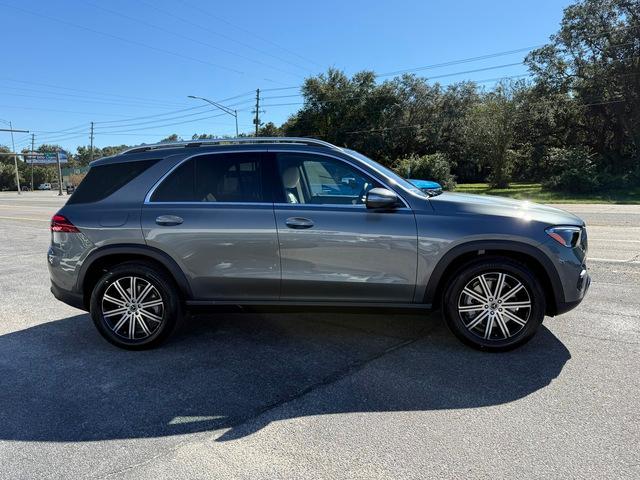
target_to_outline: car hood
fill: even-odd
[[[451,214],[467,214],[501,216],[537,221],[551,225],[569,225],[584,226],[584,221],[575,215],[560,209],[528,201],[517,200],[495,196],[467,194],[445,192],[429,199],[436,213]]]

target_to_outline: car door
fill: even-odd
[[[279,238],[282,273],[281,300],[405,303],[412,302],[416,278],[417,246],[416,224],[414,214],[404,203],[397,208],[386,211],[368,209],[364,203],[367,191],[375,187],[386,187],[381,182],[354,164],[343,159],[322,153],[276,152],[280,184],[274,195],[276,200],[274,208]]]
[[[195,299],[212,300],[277,300],[279,295],[280,269],[278,246],[270,181],[275,167],[267,155],[258,151],[199,154],[178,164],[147,196],[142,212],[142,228],[147,244],[168,253],[181,267],[188,277]]]

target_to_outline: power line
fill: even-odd
[[[39,17],[87,31],[134,45],[139,46],[162,53],[179,58],[189,60],[210,66],[216,68],[223,69],[233,73],[243,75],[247,73],[224,65],[217,64],[195,57],[190,56],[175,52],[134,40],[129,39],[91,28],[65,20],[47,15],[42,13],[36,12],[13,5],[2,2],[0,2],[1,5],[35,16]]]
[[[117,129],[125,127],[130,127],[134,126],[145,125],[155,123],[161,123],[167,121],[175,120],[204,114],[213,111],[208,109],[203,111],[171,117],[165,117],[158,119],[132,123],[118,124],[101,127],[96,131],[101,134],[104,132],[110,130],[102,130],[105,129]]]
[[[170,126],[180,125],[194,122],[219,117],[227,114],[223,113],[211,116],[203,117],[195,119],[161,125],[154,125],[150,126],[131,129],[123,130],[125,133],[135,131],[145,130],[155,128],[160,128]],[[121,133],[119,132],[115,132],[111,131],[111,133]]]
[[[285,90],[298,89],[302,87],[304,85],[298,85],[294,86],[282,87],[278,87],[262,89],[263,93],[265,91],[280,91]]]
[[[381,92],[376,94],[374,93],[360,95],[350,96],[342,98],[326,99],[322,100],[318,99],[314,102],[323,103],[338,103],[351,100],[356,100],[366,98],[371,98],[388,95],[388,92]],[[524,74],[502,77],[497,77],[489,79],[479,80],[469,80],[473,83],[483,83],[496,82],[502,80],[506,80],[527,77],[531,75],[527,73],[528,74]],[[303,105],[307,102],[293,102],[289,103],[269,104],[262,105],[265,107],[273,107],[288,106]],[[440,78],[462,74],[470,72],[458,72],[456,73],[438,76]],[[480,69],[476,71],[482,71],[488,69]],[[435,76],[430,78],[436,78]]]
[[[192,111],[198,109],[199,111],[208,107],[205,105],[200,105],[198,106],[190,107],[182,109],[167,112],[163,113],[143,116],[134,117],[130,117],[125,119],[94,122],[97,124],[107,124],[127,122],[133,120],[152,118],[156,118],[159,117],[187,111]]]
[[[262,61],[253,59],[236,52],[222,48],[216,45],[193,38],[144,20],[138,19],[104,7],[91,2],[85,2],[96,8],[116,16],[127,19],[133,22],[144,25],[195,43],[238,57],[243,59],[296,77],[300,77],[299,74],[290,72]]]
[[[32,130],[32,132],[39,134],[43,133],[48,134],[53,134],[58,133],[67,132],[71,130],[77,130],[77,129],[85,126],[86,122],[79,125],[59,130],[52,131]]]
[[[421,71],[459,64],[470,63],[477,61],[528,51],[543,47],[546,44],[541,44],[528,47],[524,47],[512,50],[497,52],[440,63],[382,73],[373,73],[377,77],[392,76],[405,73]],[[294,86],[278,87],[264,89],[261,91],[280,91],[296,89],[300,89],[304,85],[298,85]],[[612,47],[619,47],[633,45],[634,41],[617,44],[611,44]],[[596,38],[603,35],[620,29],[602,32],[587,38]],[[515,64],[506,64],[511,66],[524,63],[520,62]],[[472,71],[460,73],[471,73]],[[432,78],[442,78],[440,77],[429,77]]]
[[[532,50],[543,46],[545,45],[537,45],[529,47],[525,47],[517,49],[478,56],[461,59],[435,64],[399,70],[376,74],[376,77],[394,76],[401,74],[439,68],[455,65],[467,63],[514,54]]]
[[[19,106],[7,105],[0,105],[0,107],[13,109],[24,110],[49,111],[59,113],[68,113],[88,115],[95,115],[95,112],[86,112],[66,110],[55,109],[36,107]],[[115,114],[109,113],[107,114],[101,114],[103,115],[120,117],[124,116],[120,114]]]
[[[196,6],[190,4],[183,0],[177,0],[181,3],[186,6],[201,12],[208,16],[235,28],[260,40],[263,42],[268,43],[294,56],[311,64],[324,68],[323,66],[314,60],[299,54],[277,43],[270,39],[258,35],[253,31],[237,25],[225,19],[215,15],[208,11]]]
[[[40,144],[49,143],[56,143],[71,140],[82,137],[84,137],[88,134],[84,133],[83,133],[81,134],[69,137],[52,139],[40,139],[38,140],[42,143]]]
[[[169,107],[179,107],[185,104],[166,102],[159,100],[136,96],[123,95],[119,94],[100,92],[91,90],[67,87],[53,84],[23,80],[18,80],[5,77],[0,77],[0,80],[16,83],[39,86],[75,92],[86,93],[93,95],[96,95],[110,97],[114,97],[131,100],[139,101],[143,101],[147,103],[152,103]]]
[[[123,123],[115,121],[109,125],[98,127],[98,133],[102,134],[110,129],[118,129],[135,126],[148,124],[161,123],[171,120],[175,120],[204,114],[210,111],[206,104],[198,108],[206,108],[206,111],[200,111],[193,113],[171,117],[162,116],[161,118],[157,118],[140,122],[130,123],[132,122],[123,122]],[[233,104],[229,104],[230,107],[248,103],[253,101],[248,99],[247,101],[237,102]],[[98,123],[107,123],[105,122],[95,122]],[[196,122],[198,119],[194,119]]]
[[[182,109],[167,112],[160,114],[147,115],[145,116],[132,117],[122,120],[115,120],[95,122],[97,124],[101,124],[126,123],[130,121],[137,120],[142,120],[150,118],[156,118],[183,112],[197,110],[208,109],[208,105],[200,105],[198,106],[190,107]],[[245,97],[243,96],[253,95],[254,91],[250,91],[245,93],[240,94],[217,101],[218,103],[222,103],[230,100]],[[237,105],[245,102],[242,102],[234,104]],[[233,104],[229,106],[233,106]]]
[[[40,99],[45,99],[55,101],[57,100],[62,101],[69,101],[69,99],[64,97],[75,97],[73,102],[83,103],[121,106],[125,106],[156,109],[161,108],[166,108],[166,106],[136,103],[129,101],[107,101],[109,100],[83,98],[76,95],[52,92],[52,94],[44,96],[40,95],[31,95],[19,93],[14,93],[6,92],[5,95],[11,97],[33,98]],[[58,95],[62,96],[62,98],[53,96]]]

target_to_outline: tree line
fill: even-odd
[[[582,0],[565,9],[560,28],[548,44],[529,53],[525,60],[532,78],[525,80],[505,79],[488,90],[471,81],[445,86],[411,75],[405,75],[380,83],[373,72],[365,71],[349,77],[337,69],[306,80],[302,89],[305,104],[281,126],[265,124],[260,131],[265,135],[312,136],[355,149],[407,175],[436,179],[448,185],[458,182],[488,182],[495,187],[505,187],[512,181],[542,182],[546,187],[566,191],[591,191],[595,189],[622,188],[640,183],[640,0]]]
[[[546,188],[579,193],[640,185],[640,0],[580,0],[565,9],[559,30],[546,45],[530,52],[525,59],[530,75],[527,79],[503,79],[489,89],[469,80],[445,86],[414,75],[403,75],[380,82],[373,71],[363,71],[350,76],[337,69],[306,79],[301,89],[304,104],[281,125],[263,124],[258,131],[260,136],[302,136],[315,137],[360,151],[406,176],[435,179],[451,189],[458,182],[487,182],[496,187],[505,187],[514,181],[541,182]],[[88,147],[80,146],[72,161],[83,166],[91,158]],[[94,150],[94,157],[116,153],[126,145]],[[208,138],[203,134],[193,138]],[[176,140],[174,135],[164,140]]]

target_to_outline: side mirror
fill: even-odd
[[[398,196],[393,192],[385,188],[373,188],[367,193],[365,203],[366,207],[372,209],[390,209],[396,207],[399,201]]]

